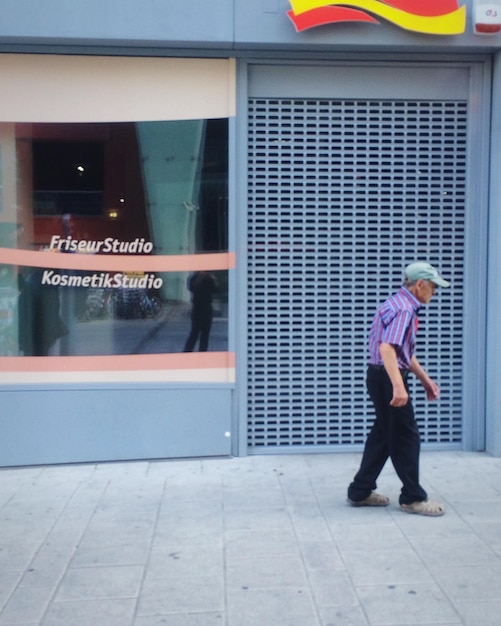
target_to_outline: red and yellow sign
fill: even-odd
[[[331,23],[349,21],[379,23],[375,16],[382,18],[399,26],[404,29],[422,33],[438,35],[454,35],[464,33],[466,26],[466,6],[459,6],[458,0],[305,0],[289,0],[292,8],[288,13],[298,32]]]

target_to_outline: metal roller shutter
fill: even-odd
[[[414,260],[428,260],[453,282],[453,289],[440,291],[430,305],[422,309],[417,356],[441,386],[441,401],[428,403],[421,389],[414,390],[414,400],[424,442],[445,447],[459,447],[462,439],[462,378],[463,274],[467,132],[467,101],[365,100],[258,98],[249,99],[249,173],[248,439],[249,451],[286,450],[299,447],[329,448],[363,443],[374,416],[365,389],[368,331],[373,313],[380,302],[401,285],[403,267]]]

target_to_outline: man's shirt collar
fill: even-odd
[[[418,312],[422,305],[419,301],[407,288],[402,286],[400,290],[400,294],[409,300],[414,310],[414,311]]]

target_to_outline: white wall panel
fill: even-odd
[[[0,82],[3,94],[10,94],[0,100],[0,121],[15,122],[86,122],[203,119],[230,117],[235,114],[235,63],[229,59],[186,59],[45,55],[28,55],[0,54]]]

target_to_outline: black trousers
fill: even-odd
[[[199,339],[199,351],[204,352],[208,350],[209,337],[212,325],[213,317],[212,307],[193,307],[191,318],[191,330],[184,347],[184,352],[192,352],[198,339]]]
[[[366,442],[360,468],[348,489],[348,497],[355,502],[365,499],[376,487],[376,481],[389,457],[402,483],[402,488],[399,500],[400,504],[406,504],[427,499],[427,493],[419,483],[420,434],[415,420],[411,397],[404,407],[391,407],[390,403],[393,396],[393,387],[384,366],[368,366],[366,383],[369,395],[373,403],[376,415],[375,420]],[[408,392],[407,380],[408,371],[401,372]]]

